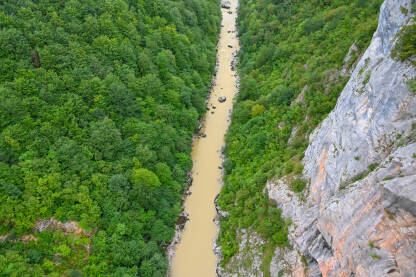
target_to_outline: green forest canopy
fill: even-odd
[[[219,4],[217,0],[118,0],[110,1],[86,0],[80,1],[22,0],[18,1],[3,1],[0,7],[0,234],[7,238],[0,245],[0,276],[7,276],[109,276],[165,276],[167,262],[164,252],[174,233],[174,226],[180,211],[180,199],[187,180],[187,172],[192,164],[190,157],[191,138],[205,109],[204,103],[214,71],[216,54],[215,49],[220,23]],[[64,234],[61,230],[38,232],[32,230],[38,220],[53,217],[62,222],[70,220],[78,222],[85,231],[78,234]],[[22,236],[32,234],[36,239],[21,240]]]
[[[283,219],[275,204],[268,201],[263,192],[266,181],[276,177],[288,176],[292,180],[292,188],[302,198],[302,190],[308,185],[301,178],[303,167],[301,160],[308,145],[308,135],[327,115],[333,108],[340,93],[348,80],[348,76],[340,74],[342,68],[349,69],[367,47],[376,28],[379,10],[382,0],[240,0],[239,21],[239,32],[242,49],[239,55],[239,71],[241,79],[240,93],[234,106],[231,126],[226,138],[226,158],[224,164],[226,174],[222,191],[218,202],[222,209],[229,212],[230,216],[222,219],[219,240],[224,258],[223,265],[227,265],[231,257],[239,250],[238,230],[242,228],[250,228],[258,232],[267,243],[263,250],[265,259],[262,268],[266,277],[269,273],[268,267],[276,246],[288,246],[287,229],[291,222]],[[344,58],[353,42],[359,49],[359,53],[353,53],[352,58],[344,65]],[[304,97],[299,98],[298,104],[291,104],[303,90]],[[292,140],[288,142],[293,131]]]

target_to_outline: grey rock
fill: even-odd
[[[305,85],[301,92],[293,102],[292,100],[291,107],[292,107],[299,103],[301,104],[305,104],[305,95],[306,91],[307,91],[311,88],[307,85]]]
[[[345,58],[344,59],[344,63],[348,63],[353,57],[353,56],[358,54],[359,53],[359,49],[355,43],[356,42],[354,42],[349,49],[349,50]]]
[[[226,101],[226,97],[224,96],[220,96],[218,99],[219,102],[222,103]]]
[[[295,137],[299,128],[298,126],[294,126],[291,132],[291,134],[288,140],[287,144],[290,145],[293,141],[293,140]]]
[[[229,1],[225,1],[221,2],[221,7],[225,9],[230,9],[231,7],[231,5]]]
[[[354,66],[345,73],[352,76],[338,99],[336,107],[310,136],[310,144],[305,153],[303,176],[310,182],[302,199],[291,191],[286,177],[268,182],[265,189],[269,196],[282,211],[282,217],[293,219],[289,229],[290,248],[277,249],[270,265],[270,276],[416,276],[416,115],[416,95],[408,89],[407,82],[416,78],[416,70],[410,63],[393,60],[390,53],[397,41],[397,34],[403,26],[413,23],[414,14],[402,14],[401,7],[411,10],[412,0],[386,0],[381,7],[378,27],[368,48]],[[238,236],[241,242],[239,251],[221,273],[228,272],[224,276],[262,276],[261,270],[256,266],[263,254],[258,250],[263,243],[256,232],[241,229]],[[345,59],[347,63],[358,50],[353,44]],[[254,265],[244,266],[247,260],[253,261]],[[277,128],[285,128],[282,122]],[[307,267],[302,263],[302,259],[308,263]]]
[[[360,51],[356,44],[354,42],[349,49],[349,50],[347,54],[344,59],[344,65],[340,72],[340,75],[343,76],[350,76],[352,72],[352,71],[356,66],[359,60],[360,56]],[[357,60],[354,62],[352,62],[353,57],[354,58]]]
[[[236,277],[240,276],[255,277],[263,277],[263,274],[261,270],[262,258],[263,254],[260,254],[260,250],[262,246],[265,243],[261,237],[254,231],[250,229],[240,229],[237,237],[240,242],[238,254],[232,257],[230,261],[224,269],[220,269],[221,276],[226,277]]]
[[[359,61],[338,100],[335,108],[310,137],[310,144],[305,153],[303,174],[310,182],[304,201],[291,191],[285,178],[270,181],[266,187],[270,198],[282,209],[282,216],[292,218],[293,224],[290,228],[289,239],[295,250],[300,252],[295,261],[281,253],[277,253],[284,261],[274,262],[272,276],[275,276],[285,262],[287,268],[299,269],[299,259],[303,254],[312,270],[307,272],[306,276],[313,276],[320,273],[324,276],[416,276],[416,217],[416,153],[416,136],[414,127],[416,123],[416,98],[406,85],[409,80],[416,77],[415,68],[408,62],[402,62],[392,59],[391,52],[397,40],[396,34],[404,26],[412,23],[413,14],[404,15],[400,10],[401,5],[410,10],[411,0],[386,0],[381,8],[378,28],[368,48]],[[363,80],[370,75],[368,82]],[[294,250],[281,250],[289,253]]]

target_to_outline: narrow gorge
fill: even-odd
[[[198,136],[194,137],[192,156],[193,163],[192,176],[192,184],[184,204],[186,216],[189,220],[185,225],[183,231],[179,229],[177,234],[179,243],[175,245],[177,249],[172,249],[172,260],[171,277],[187,277],[198,276],[205,277],[216,276],[217,258],[213,250],[218,230],[214,220],[217,215],[214,200],[220,191],[222,182],[222,153],[224,145],[224,136],[229,126],[233,100],[238,88],[238,79],[234,64],[239,47],[237,35],[236,23],[238,0],[233,0],[223,4],[221,30],[217,47],[217,68],[212,87],[207,103],[207,112],[203,120]]]
[[[225,277],[416,277],[416,0],[68,0],[21,0],[0,2],[0,277],[32,276]]]

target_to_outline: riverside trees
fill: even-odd
[[[344,58],[353,42],[362,52],[366,48],[377,26],[378,11],[382,1],[350,0],[346,1],[306,0],[297,1],[285,0],[240,0],[239,19],[239,32],[242,49],[239,55],[239,71],[241,79],[240,92],[233,110],[232,121],[226,140],[226,156],[224,167],[226,174],[222,191],[218,200],[221,209],[229,212],[230,216],[222,219],[219,240],[224,256],[223,265],[227,265],[231,257],[239,250],[238,229],[249,228],[259,233],[267,244],[263,249],[265,260],[262,268],[266,277],[272,255],[276,246],[288,246],[287,229],[290,221],[281,219],[279,210],[264,195],[265,182],[275,177],[287,176],[295,180],[291,187],[298,194],[307,186],[302,179],[294,178],[301,174],[303,168],[301,161],[308,142],[308,137],[312,130],[322,121],[335,105],[337,98],[348,79],[345,73],[341,74],[342,69],[349,70],[361,53],[352,53],[351,58],[344,63]],[[299,101],[293,102],[302,93],[304,97],[299,97]]]

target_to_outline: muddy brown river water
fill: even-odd
[[[185,209],[189,216],[189,220],[186,224],[180,242],[176,247],[170,271],[170,276],[177,277],[211,277],[216,276],[216,268],[217,258],[213,251],[214,242],[217,236],[217,229],[214,220],[216,213],[214,201],[216,196],[220,192],[222,173],[220,167],[222,163],[221,154],[221,149],[224,145],[224,137],[229,125],[229,117],[232,107],[232,100],[237,91],[236,85],[237,81],[236,72],[232,70],[233,55],[240,49],[236,30],[236,21],[238,0],[231,0],[231,9],[222,9],[222,25],[218,44],[216,81],[212,89],[208,104],[209,109],[205,118],[201,132],[207,135],[194,140],[192,153],[193,165],[192,175],[193,183],[190,189],[192,194],[185,200]],[[221,103],[217,100],[222,96],[226,97],[226,101]]]

